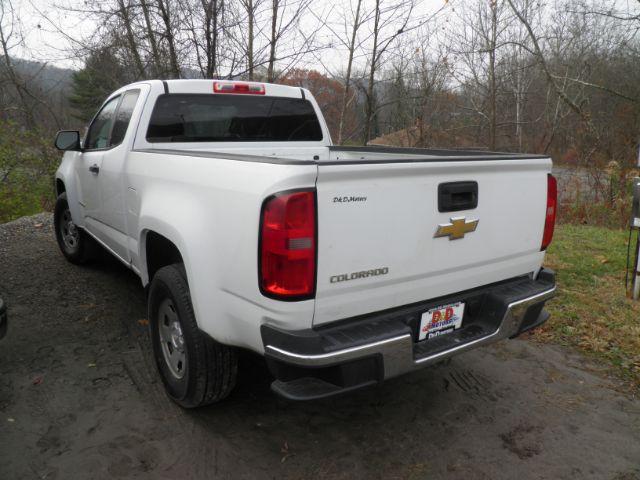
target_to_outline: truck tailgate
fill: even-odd
[[[542,158],[506,160],[440,161],[396,163],[321,163],[318,168],[317,192],[318,210],[318,267],[314,326],[320,324],[431,299],[533,272],[539,268],[544,255],[540,250],[545,221],[547,176],[551,169],[551,160]],[[438,185],[458,182],[477,183],[477,207],[448,212],[439,212]],[[458,228],[465,224],[471,230],[473,221],[478,220],[475,231],[469,231],[461,238],[451,240],[451,229],[444,228],[443,236],[434,238],[439,226],[452,223],[457,217]],[[469,198],[462,183],[462,194],[453,200],[465,206]],[[443,204],[448,197],[444,194],[439,201]]]

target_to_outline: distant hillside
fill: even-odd
[[[458,134],[453,135],[449,132],[439,131],[426,124],[421,130],[418,123],[417,125],[379,136],[368,142],[370,145],[379,145],[403,147],[419,147],[469,149],[478,149],[482,150],[486,148],[478,145],[471,136]]]
[[[61,93],[66,95],[70,89],[71,85],[73,70],[58,67],[44,63],[21,59],[13,57],[11,60],[16,70],[34,92],[48,95]],[[3,65],[4,64],[3,57],[0,56]]]

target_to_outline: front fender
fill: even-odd
[[[56,181],[59,180],[64,184],[67,196],[67,200],[73,221],[77,226],[84,227],[84,218],[82,208],[80,204],[80,198],[78,184],[74,167],[74,163],[79,152],[65,152],[61,163],[55,174],[54,187]]]

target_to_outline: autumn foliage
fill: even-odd
[[[334,140],[338,137],[338,133],[340,117],[341,104],[344,92],[344,86],[339,80],[331,78],[315,70],[299,69],[292,69],[278,82],[286,85],[302,87],[308,89],[313,95],[318,103],[326,121],[331,134]],[[352,132],[357,128],[354,108],[349,108],[345,116],[345,132]]]

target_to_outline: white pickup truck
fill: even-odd
[[[543,323],[549,316],[542,308],[555,291],[555,274],[541,266],[553,233],[556,208],[556,181],[550,174],[552,161],[544,156],[472,151],[333,146],[318,105],[307,89],[272,84],[209,80],[154,80],[127,85],[109,96],[92,121],[83,140],[77,131],[59,131],[55,145],[66,153],[56,174],[55,234],[63,254],[74,264],[86,261],[97,243],[139,275],[147,291],[150,331],[159,372],[171,398],[186,408],[217,402],[232,392],[237,377],[237,349],[248,349],[263,354],[274,377],[271,389],[288,399],[316,399],[378,383],[488,343],[516,336]]]

